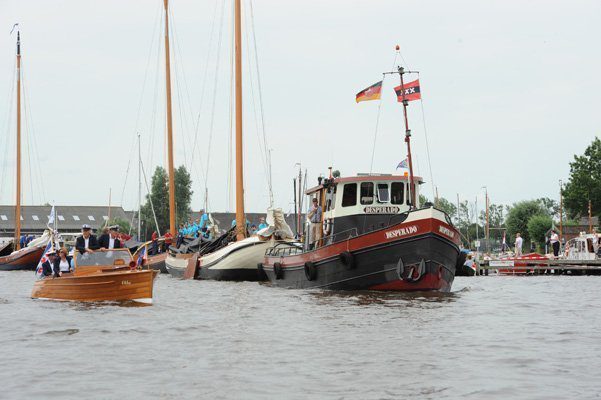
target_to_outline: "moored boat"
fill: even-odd
[[[311,237],[309,226],[306,226],[307,238],[303,247],[280,245],[269,248],[261,267],[273,285],[291,288],[321,288],[337,290],[434,291],[450,292],[459,256],[459,233],[444,212],[431,206],[419,208],[411,207],[407,177],[386,175],[367,175],[354,177],[329,179],[306,193],[319,199],[324,208],[323,223],[327,235],[316,239]]]
[[[31,294],[32,298],[59,300],[84,301],[133,301],[145,303],[152,303],[154,278],[158,275],[158,270],[138,270],[128,249],[115,249],[111,250],[99,250],[92,253],[75,253],[75,268],[73,273],[64,274],[60,277],[46,277],[35,282]]]
[[[15,251],[8,255],[0,257],[0,271],[23,270],[34,270],[44,251],[44,247],[32,246]]]

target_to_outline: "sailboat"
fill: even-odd
[[[16,152],[16,194],[15,217],[15,232],[13,242],[14,251],[7,255],[0,257],[0,271],[17,270],[34,270],[43,253],[49,237],[46,235],[25,247],[20,250],[21,222],[21,58],[20,31],[17,30],[16,60],[17,66],[17,132],[16,141],[17,145]]]
[[[244,198],[243,151],[242,96],[242,59],[241,0],[234,0],[235,46],[235,113],[236,117],[235,128],[236,198],[236,211],[235,226],[227,233],[216,241],[214,245],[208,246],[195,255],[169,255],[166,261],[170,274],[187,278],[235,281],[258,281],[266,278],[257,267],[263,259],[266,249],[275,246],[279,240],[292,240],[293,236],[291,229],[286,223],[282,211],[278,209],[268,209],[267,221],[270,226],[260,231],[257,235],[249,236],[246,222]]]

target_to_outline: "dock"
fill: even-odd
[[[544,259],[496,260],[484,260],[479,263],[478,271],[478,275],[489,275],[489,270],[499,270],[506,274],[510,274],[513,272],[517,274],[562,274],[597,275],[601,275],[601,259],[589,260],[577,260],[555,259],[542,260]]]

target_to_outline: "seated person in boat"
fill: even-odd
[[[58,256],[54,259],[53,263],[53,267],[54,273],[56,277],[61,276],[65,273],[69,273],[72,272],[71,261],[68,256],[68,252],[66,248],[62,247],[59,251]]]
[[[91,226],[85,223],[82,227],[82,236],[77,237],[76,242],[76,249],[82,254],[86,253],[91,253],[99,248],[98,242],[96,236],[91,233]]]
[[[108,233],[101,235],[98,241],[98,245],[99,245],[101,249],[107,249],[122,248],[121,243],[118,236],[119,234],[119,225],[114,225],[109,228]]]
[[[46,254],[47,259],[42,264],[42,273],[43,277],[47,277],[52,275],[53,273],[53,265],[56,258],[56,253],[53,249],[47,253]]]

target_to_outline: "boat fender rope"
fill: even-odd
[[[343,251],[345,252],[340,253],[339,257],[341,261],[346,268],[346,269],[350,270],[355,268],[355,258],[353,254],[347,251]]]
[[[282,279],[283,277],[283,270],[281,264],[282,263],[277,262],[273,264],[273,269],[276,280]]]
[[[304,265],[305,277],[306,275],[307,280],[312,281],[316,279],[317,277],[317,270],[313,262],[306,262]]]

